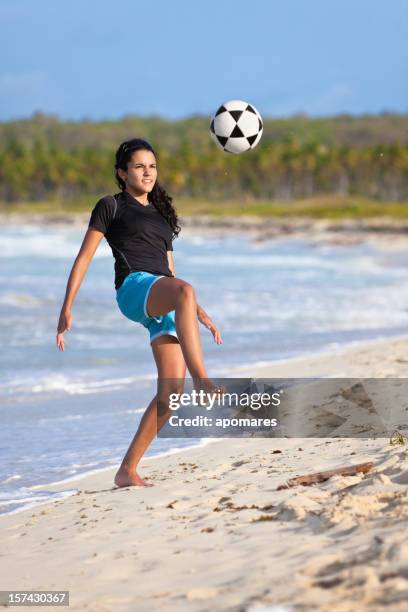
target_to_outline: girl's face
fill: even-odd
[[[144,193],[148,193],[152,190],[157,179],[157,168],[156,159],[153,153],[148,150],[138,150],[133,152],[131,159],[128,163],[127,172],[120,170],[119,174],[126,184],[127,188],[129,187],[134,191],[140,194]]]

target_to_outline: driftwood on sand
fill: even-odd
[[[366,473],[371,470],[373,465],[372,461],[351,466],[346,466],[330,470],[318,472],[307,475],[291,478],[284,484],[278,486],[277,490],[285,489],[299,485],[305,486],[323,482],[336,475],[349,476],[359,473]]]

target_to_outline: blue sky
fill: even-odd
[[[332,115],[344,112],[358,115],[385,111],[408,112],[408,0],[210,0],[195,1],[185,0],[70,0],[64,3],[53,0],[0,0],[0,120],[30,116],[36,111],[55,114],[64,119],[87,119],[119,118],[126,114],[159,115],[171,119],[214,112],[222,102],[232,99],[243,99],[255,105],[263,116],[286,116],[301,112],[314,116]]]

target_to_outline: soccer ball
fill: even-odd
[[[243,101],[239,100],[231,100],[220,106],[211,121],[210,128],[210,134],[217,146],[227,152],[239,154],[254,148],[259,143],[263,130],[263,123],[260,115],[254,106]]]

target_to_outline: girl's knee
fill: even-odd
[[[183,283],[179,285],[178,292],[177,301],[185,301],[189,300],[196,301],[196,298],[195,291],[192,285],[188,283],[184,282]]]

